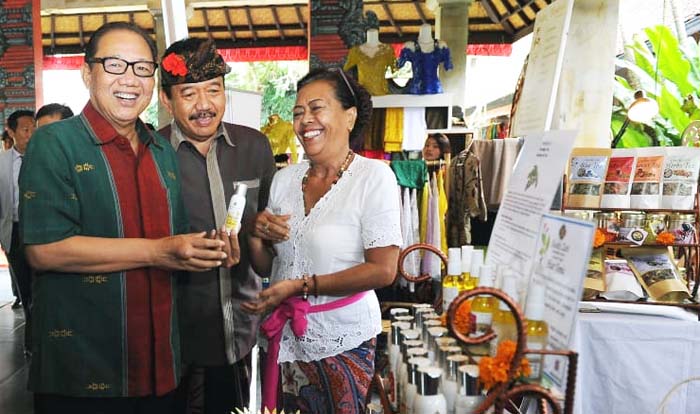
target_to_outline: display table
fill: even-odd
[[[609,313],[580,313],[578,320],[573,347],[579,354],[575,409],[576,414],[606,413],[625,414],[655,413],[664,398],[674,385],[691,377],[700,377],[700,322],[674,319],[655,316]],[[665,412],[671,414],[700,414],[700,380],[683,386],[671,397]]]

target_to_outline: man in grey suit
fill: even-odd
[[[14,142],[13,147],[7,151],[0,153],[0,243],[7,254],[11,274],[18,289],[26,320],[25,335],[25,349],[29,348],[28,342],[31,305],[31,271],[24,254],[24,250],[19,237],[19,226],[18,205],[19,201],[18,178],[23,156],[30,138],[35,128],[34,112],[27,110],[19,110],[12,113],[7,120],[7,131]]]

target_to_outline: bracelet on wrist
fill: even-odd
[[[314,297],[317,298],[319,293],[318,286],[317,276],[316,274],[312,274],[312,278],[314,287],[313,292]]]
[[[302,300],[306,301],[308,300],[309,290],[308,281],[308,277],[305,273],[302,277],[303,284],[302,287]]]

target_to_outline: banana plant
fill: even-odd
[[[681,133],[692,120],[700,119],[700,47],[694,39],[689,37],[680,42],[666,26],[658,25],[644,29],[648,42],[636,38],[633,43],[624,47],[631,49],[634,61],[619,58],[616,63],[618,67],[626,69],[630,79],[615,75],[614,100],[611,127],[614,136],[619,130],[627,117],[627,110],[634,100],[634,91],[643,90],[647,97],[656,100],[659,106],[659,114],[646,123],[630,123],[617,147],[676,146],[681,144]]]

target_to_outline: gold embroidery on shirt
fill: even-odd
[[[24,196],[25,199],[30,200],[35,198],[37,194],[36,192],[27,190],[29,191],[25,191],[23,196]]]
[[[95,166],[91,164],[86,162],[87,163],[80,164],[76,164],[74,168],[77,173],[86,172],[91,171],[95,169]]]
[[[82,279],[83,283],[98,284],[106,283],[108,280],[108,276],[100,275],[87,275],[89,276],[84,276]]]
[[[48,332],[49,337],[52,338],[61,338],[72,337],[73,335],[73,330],[71,329],[55,329],[57,330],[52,330]]]
[[[102,383],[98,383],[92,382],[87,385],[86,388],[87,389],[91,391],[104,391],[111,388],[111,384]]]
[[[172,180],[176,180],[176,176],[174,172],[172,171],[167,171],[167,173],[168,177],[172,179]]]

